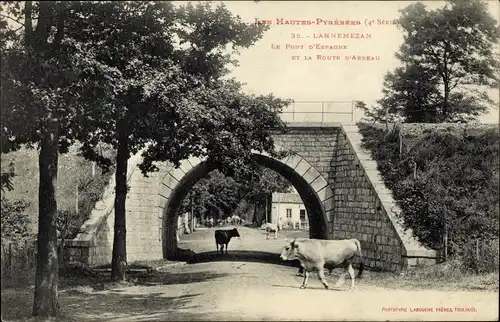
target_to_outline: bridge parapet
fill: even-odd
[[[315,123],[319,122],[324,123],[334,122],[349,123],[354,122],[354,101],[296,101],[282,110],[281,116],[282,120],[288,123]]]

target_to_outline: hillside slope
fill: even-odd
[[[405,226],[412,229],[418,239],[427,246],[436,249],[443,249],[444,240],[447,239],[449,254],[462,257],[470,257],[468,243],[472,240],[490,240],[498,238],[499,206],[499,149],[500,137],[497,125],[482,126],[458,124],[401,124],[388,131],[379,125],[358,124],[363,137],[363,144],[372,154],[388,188],[392,190],[394,198],[401,208]],[[491,260],[486,253],[483,257],[486,266]],[[492,251],[492,255],[498,257],[498,252]]]
[[[96,175],[92,176],[92,163],[77,155],[78,145],[73,145],[67,154],[60,155],[59,160],[59,167],[56,193],[58,210],[74,210],[76,203],[76,188],[79,187],[79,210],[84,217],[86,212],[93,207],[94,199],[98,200],[112,173],[103,174],[100,168],[94,167]],[[39,199],[38,194],[39,178],[38,151],[34,149],[29,149],[23,148],[21,150],[1,155],[1,164],[2,172],[6,170],[12,162],[14,166],[15,176],[12,181],[14,190],[4,192],[4,197],[10,200],[19,199],[29,202],[30,206],[26,210],[32,223],[30,225],[33,232],[36,232],[38,223],[38,203]],[[107,149],[102,153],[108,155],[112,155],[111,150]]]

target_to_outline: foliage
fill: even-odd
[[[234,178],[226,176],[218,170],[211,171],[208,176],[199,180],[193,187],[191,192],[184,200],[181,208],[181,212],[190,211],[191,202],[192,197],[194,214],[200,218],[212,216],[223,219],[229,215],[236,214],[236,210],[240,209],[239,215],[242,216],[244,211],[248,211],[250,209],[243,209],[240,204],[254,204],[261,201],[273,192],[287,192],[290,188],[290,183],[284,178],[272,170],[258,166],[256,169],[257,173],[253,175],[255,180],[248,182],[243,180],[239,181]],[[249,214],[246,214],[247,219]]]
[[[11,241],[21,239],[30,236],[30,231],[29,227],[30,221],[29,217],[25,210],[29,205],[28,203],[23,200],[9,200],[3,197],[2,196],[1,205],[1,233],[2,239],[6,239]]]
[[[6,191],[11,191],[14,189],[13,185],[12,180],[15,175],[14,168],[14,164],[11,162],[9,165],[9,169],[5,171],[2,170],[1,174],[0,175],[0,179],[1,189],[2,193]]]
[[[65,199],[61,200],[57,220],[57,227],[59,234],[63,229],[66,233],[64,237],[68,239],[76,237],[80,228],[86,220],[90,218],[91,213],[96,203],[102,199],[104,190],[108,185],[115,168],[113,162],[104,169],[100,169],[87,160],[80,156],[79,148],[82,144],[78,144],[73,146],[68,154],[62,157],[59,167],[60,177],[58,188],[58,198],[72,198],[70,205]],[[99,156],[103,158],[110,158],[110,160],[116,155],[116,151],[108,145],[103,144],[98,150]],[[78,202],[78,206],[75,208],[76,199]],[[78,190],[78,197],[76,198],[76,190]],[[78,213],[75,212],[78,208]]]
[[[496,105],[487,94],[491,88],[498,88],[499,82],[498,68],[500,64],[498,54],[495,49],[500,35],[497,22],[489,12],[487,4],[477,0],[471,1],[449,0],[444,7],[433,10],[427,10],[424,4],[419,2],[408,6],[402,10],[398,25],[403,33],[404,41],[396,55],[403,65],[392,72],[388,72],[384,79],[383,98],[378,101],[378,106],[373,107],[372,115],[366,115],[376,121],[376,116],[386,113],[404,118],[406,122],[451,122],[476,120],[478,116]]]
[[[499,203],[499,130],[489,130],[477,135],[465,134],[457,132],[443,132],[431,131],[419,137],[405,140],[403,156],[399,159],[399,133],[388,135],[382,130],[359,124],[364,138],[364,145],[372,152],[386,183],[393,193],[402,210],[402,217],[407,228],[411,228],[416,236],[426,245],[440,250],[445,227],[448,232],[448,254],[460,256],[464,248],[465,243],[474,238],[489,239],[498,237]]]
[[[1,238],[11,241],[19,240],[30,235],[30,218],[26,210],[30,205],[27,201],[20,199],[13,199],[11,200],[7,199],[4,193],[5,190],[12,191],[14,188],[12,181],[15,176],[14,162],[10,162],[8,170],[4,171],[2,169],[2,177],[1,216]]]
[[[59,308],[57,291],[58,271],[57,256],[53,256],[57,247],[56,219],[57,215],[56,185],[59,153],[66,153],[71,145],[76,141],[79,127],[75,124],[75,120],[89,106],[103,101],[102,84],[98,78],[91,77],[101,66],[89,58],[93,53],[73,39],[68,32],[74,21],[82,17],[80,12],[73,10],[77,3],[73,2],[28,2],[5,2],[2,6],[2,17],[17,21],[21,28],[17,25],[9,26],[3,18],[0,24],[0,44],[2,52],[2,61],[0,73],[2,118],[0,122],[3,137],[7,138],[1,145],[2,153],[18,150],[23,145],[39,148],[39,197],[38,244],[33,316],[57,316]]]
[[[221,80],[227,73],[226,65],[235,61],[223,52],[229,45],[235,50],[248,47],[260,39],[267,27],[243,23],[240,17],[234,16],[221,4],[214,9],[210,3],[190,4],[176,8],[169,2],[75,2],[26,2],[24,7],[12,2],[7,7],[14,20],[24,20],[24,34],[16,33],[3,22],[1,38],[4,52],[2,68],[2,105],[8,112],[1,125],[9,144],[2,145],[2,152],[14,150],[23,144],[41,145],[40,192],[53,194],[42,201],[51,210],[39,216],[49,232],[47,247],[54,247],[54,220],[56,205],[53,183],[58,173],[49,170],[57,166],[57,152],[67,152],[69,146],[78,140],[82,143],[82,155],[106,168],[112,164],[111,159],[97,155],[96,146],[103,141],[117,149],[116,166],[115,238],[113,252],[113,277],[117,276],[117,261],[126,262],[125,233],[125,206],[127,158],[144,148],[142,171],[154,171],[154,161],[169,161],[175,163],[190,156],[208,155],[211,165],[224,173],[248,178],[253,172],[234,173],[233,169],[248,169],[252,163],[250,149],[274,153],[274,146],[268,130],[285,128],[277,113],[289,102],[269,96],[255,97],[241,94],[241,85],[232,80]],[[50,310],[54,311],[58,304],[54,302]]]
[[[78,205],[79,213],[78,222],[82,223],[89,218],[90,214],[96,202],[101,199],[104,189],[108,184],[113,172],[113,168],[106,172],[78,155],[78,144],[72,146],[67,154],[60,156],[58,166],[58,188],[57,192],[58,206],[59,210],[75,209],[75,193],[78,186]],[[38,153],[34,150],[23,148],[17,151],[1,155],[2,172],[15,171],[15,175],[11,178],[12,190],[3,192],[2,196],[9,200],[22,200],[30,204],[25,210],[30,220],[30,231],[36,231],[39,210],[38,181],[37,175],[39,170],[37,157]],[[113,156],[114,151],[103,144],[100,153],[107,157]],[[76,222],[74,227],[66,238],[73,238],[78,231]]]
[[[1,274],[1,288],[19,288],[24,286],[29,287],[33,285],[34,269],[36,265],[36,240],[30,236],[23,239],[7,240],[2,238]]]
[[[396,68],[393,72],[388,72],[384,78],[384,88],[382,90],[384,97],[377,102],[386,110],[388,114],[401,116],[407,123],[423,122],[434,123],[439,120],[438,114],[442,101],[439,89],[439,81],[433,71],[418,64],[408,64],[404,66]]]
[[[140,166],[143,171],[150,171],[156,169],[154,162],[159,161],[170,161],[177,165],[180,161],[191,155],[196,156],[208,156],[209,166],[220,171],[226,175],[244,180],[254,180],[253,176],[257,173],[252,151],[267,152],[274,156],[279,155],[274,150],[274,142],[271,136],[271,130],[285,131],[285,125],[279,116],[279,112],[292,101],[278,99],[271,95],[265,96],[246,95],[241,92],[241,84],[233,80],[221,80],[215,84],[197,89],[192,94],[192,102],[188,104],[185,111],[180,110],[180,115],[170,115],[169,121],[176,124],[165,125],[157,129],[157,137],[162,139],[151,144],[143,155],[145,159]],[[178,131],[176,136],[171,131]]]

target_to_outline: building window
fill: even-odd
[[[292,218],[292,209],[288,208],[286,210],[286,217],[288,218]]]
[[[306,213],[305,209],[301,209],[300,212],[300,219],[301,221],[305,221]]]

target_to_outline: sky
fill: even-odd
[[[382,97],[382,87],[384,74],[398,66],[399,62],[394,56],[403,40],[402,32],[393,24],[379,24],[379,21],[390,21],[400,17],[399,11],[415,1],[264,1],[256,3],[249,1],[213,1],[217,3],[223,2],[229,10],[241,17],[243,21],[254,23],[255,19],[272,21],[271,27],[253,47],[240,50],[238,67],[232,67],[231,76],[246,84],[245,91],[255,94],[273,94],[278,97],[295,99],[297,110],[311,113],[324,111],[340,113],[351,113],[353,100],[361,100],[370,105]],[[499,123],[499,90],[490,91],[490,98],[497,102],[497,106],[479,119],[482,123]],[[333,114],[335,120],[347,122],[360,120],[363,116],[362,111],[354,110],[354,118],[349,114]],[[500,20],[500,2],[496,0],[485,0],[488,4],[490,12],[496,20]],[[422,1],[430,10],[445,6],[445,1]],[[336,20],[360,21],[361,25],[327,25]],[[354,38],[333,39],[318,38],[325,34],[336,35],[341,33]],[[299,114],[299,120],[317,121],[318,114]],[[291,20],[308,20],[316,22],[310,25],[283,24]],[[346,60],[346,56],[364,57],[371,60]],[[319,54],[321,58],[329,56],[338,56],[338,60],[317,59]],[[333,46],[333,49],[308,49],[317,46]],[[301,101],[315,101],[316,103],[298,103]],[[282,19],[283,25],[277,24],[278,19]],[[334,101],[335,103],[321,103],[321,101]],[[177,5],[186,3],[174,1]],[[312,58],[305,61],[305,55]],[[292,56],[298,57],[295,61]]]
[[[297,101],[345,101],[360,100],[370,104],[381,98],[383,78],[386,73],[400,64],[394,56],[403,40],[401,31],[393,24],[379,24],[379,20],[390,21],[399,17],[399,10],[417,1],[262,1],[258,3],[251,1],[221,1],[235,14],[239,15],[244,21],[253,22],[257,19],[262,20],[271,20],[271,27],[253,47],[241,50],[238,57],[239,67],[232,68],[231,76],[247,84],[245,89],[248,93],[261,94],[273,94],[282,98],[291,98]],[[499,123],[499,112],[497,107],[479,120],[486,123]],[[316,24],[306,25],[277,24],[278,19],[289,20],[311,20]],[[351,103],[337,103],[330,105],[329,109],[342,112],[350,112]],[[489,10],[498,21],[500,6],[498,1],[488,0]],[[341,20],[359,21],[361,25],[324,25],[325,21],[334,21]],[[324,34],[347,34],[360,38],[327,39],[318,37]],[[321,104],[309,104],[302,104],[299,110],[321,111]],[[430,10],[444,6],[443,1],[423,1]],[[345,56],[368,56],[373,60],[346,60]],[[338,46],[333,49],[308,49],[312,45]],[[318,56],[341,56],[338,60],[318,60]],[[498,103],[499,90],[492,90],[490,96]],[[354,117],[356,121],[363,116],[359,110]],[[305,56],[310,56],[312,60],[306,60]],[[298,61],[291,56],[299,56]]]

